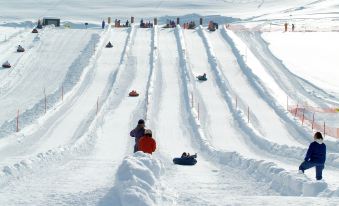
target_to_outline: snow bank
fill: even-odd
[[[118,169],[116,183],[118,196],[119,196],[121,205],[126,206],[138,205],[139,206],[146,206],[157,205],[158,200],[158,187],[160,187],[160,177],[164,171],[164,166],[159,160],[155,159],[152,155],[141,152],[137,152],[132,155],[125,158],[122,163]]]
[[[149,115],[151,111],[149,111],[152,107],[148,104],[152,101],[154,90],[155,85],[154,85],[156,77],[156,71],[153,71],[156,69],[158,61],[158,49],[157,51],[158,45],[158,27],[156,24],[153,29],[152,36],[152,44],[151,63],[151,69],[147,85],[146,96],[146,122],[148,122],[153,118]]]
[[[337,56],[337,49],[339,45],[338,37],[339,37],[338,32],[290,32],[286,33],[276,32],[272,32],[261,35],[268,43],[270,49],[276,57],[282,60],[283,62],[292,72],[301,77],[328,91],[339,93],[339,85],[337,77],[336,67],[339,63]]]
[[[219,162],[245,171],[250,175],[259,181],[267,182],[271,188],[279,192],[283,195],[296,195],[313,196],[317,195],[325,189],[327,188],[327,183],[323,182],[314,182],[304,176],[300,176],[291,173],[282,168],[278,167],[275,163],[262,160],[258,160],[245,158],[240,154],[236,152],[221,151],[214,148],[208,141],[205,136],[204,132],[198,119],[195,109],[190,106],[189,99],[190,89],[194,89],[191,82],[189,81],[190,77],[188,76],[189,72],[186,54],[186,48],[183,33],[180,27],[177,27],[176,34],[181,49],[180,54],[180,61],[182,69],[181,76],[182,79],[185,83],[183,88],[184,90],[184,95],[186,110],[189,111],[188,117],[191,124],[194,135],[203,152],[208,156]]]

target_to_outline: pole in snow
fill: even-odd
[[[249,124],[250,116],[250,111],[249,113],[250,110],[248,106],[248,112],[247,110],[248,116],[247,114],[248,118],[248,122]]]
[[[296,109],[295,114],[295,118],[297,116],[298,108],[298,103]]]
[[[16,125],[16,132],[19,132],[19,108],[17,111]]]
[[[315,113],[313,113],[312,124],[312,132],[314,128],[314,127]]]
[[[99,106],[99,96],[97,99],[97,105],[96,112],[96,116],[98,114]]]
[[[302,126],[304,123],[304,118],[305,108],[303,109],[302,120]]]

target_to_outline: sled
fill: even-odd
[[[1,66],[4,68],[11,68],[11,65],[10,64],[6,64],[6,63]]]
[[[37,29],[33,29],[32,32],[33,33],[38,33],[38,30]]]
[[[179,165],[183,165],[192,166],[196,164],[197,162],[197,160],[195,158],[191,157],[184,157],[180,158],[175,158],[173,159],[173,163]]]
[[[140,95],[134,90],[130,92],[129,95],[131,97],[136,97]]]
[[[24,52],[26,50],[22,47],[18,47],[17,52]]]
[[[106,48],[112,48],[114,46],[109,42],[106,46]]]
[[[200,81],[207,81],[207,77],[203,76],[202,77],[201,75],[196,78]]]

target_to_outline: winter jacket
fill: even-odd
[[[138,146],[138,150],[140,151],[144,151],[142,152],[147,153],[152,154],[156,149],[156,143],[154,139],[153,138],[148,136],[146,136],[142,137],[139,141]]]
[[[305,161],[308,161],[319,164],[324,164],[326,159],[326,145],[321,141],[323,140],[317,140],[313,142],[312,142],[309,147],[305,158]]]
[[[145,129],[142,127],[138,127],[138,126],[130,132],[130,136],[133,137],[135,137],[135,144],[137,145],[139,141],[140,138],[144,136]]]

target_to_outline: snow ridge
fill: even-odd
[[[158,189],[160,186],[160,178],[164,171],[164,167],[160,161],[152,156],[152,155],[141,152],[138,152],[126,157],[123,161],[118,170],[117,175],[117,180],[116,182],[118,195],[122,206],[130,206],[134,205],[145,206],[152,206],[158,205],[159,199]]]

